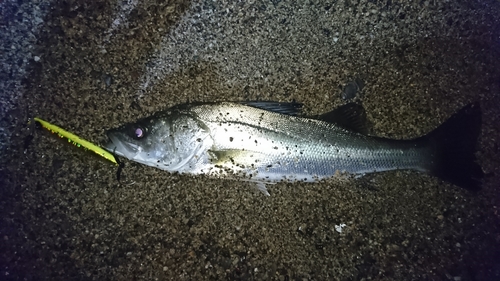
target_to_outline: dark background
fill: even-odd
[[[76,1],[0,1],[2,42],[1,94],[0,223],[0,280],[364,280],[500,280],[499,140],[500,130],[500,48],[499,1],[304,1],[298,5],[283,1],[153,1]],[[87,151],[65,143],[47,131],[28,124],[30,118],[38,116],[95,143],[104,143],[106,130],[185,101],[256,100],[296,101],[303,103],[307,114],[320,114],[342,104],[341,88],[357,77],[366,83],[360,98],[377,135],[401,140],[426,134],[466,104],[479,101],[484,117],[476,156],[487,175],[481,192],[472,193],[418,172],[402,171],[388,172],[357,179],[334,179],[316,184],[282,183],[269,187],[270,197],[263,196],[247,183],[177,175],[126,161],[120,183],[116,178],[116,166]],[[347,224],[340,234],[334,227],[339,224]]]

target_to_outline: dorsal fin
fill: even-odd
[[[366,117],[366,113],[364,109],[361,105],[354,103],[349,103],[324,114],[315,117],[315,119],[321,120],[327,122],[332,123],[346,129],[360,133],[365,135],[369,134],[369,124]]]
[[[290,103],[286,102],[259,101],[250,101],[248,102],[240,102],[240,105],[241,104],[261,109],[278,113],[294,116],[300,115],[302,111],[302,109],[301,111],[303,105],[301,103],[291,102]]]

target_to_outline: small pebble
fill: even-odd
[[[364,86],[364,85],[363,81],[358,78],[354,79],[354,80],[347,83],[342,91],[341,95],[342,99],[346,100],[350,100],[361,96],[361,92]]]

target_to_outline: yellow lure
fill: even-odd
[[[39,118],[35,117],[34,120],[38,121],[41,125],[53,133],[57,133],[60,138],[64,137],[68,139],[68,141],[78,147],[83,147],[92,151],[110,161],[116,164],[118,164],[116,160],[113,155],[100,147],[69,132],[55,125],[49,123]]]

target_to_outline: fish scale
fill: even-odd
[[[247,164],[251,154],[258,155],[259,165],[255,165],[258,178],[276,180],[281,178],[311,181],[331,176],[339,172],[345,172],[353,174],[360,174],[397,169],[413,169],[423,171],[429,170],[431,164],[432,152],[431,147],[424,144],[422,140],[404,141],[398,141],[369,137],[353,132],[348,131],[333,124],[318,120],[308,119],[271,112],[256,108],[228,103],[223,103],[218,107],[203,105],[191,109],[210,128],[213,141],[213,149],[218,150],[243,151],[238,155],[233,155],[233,162]]]

